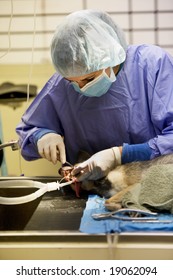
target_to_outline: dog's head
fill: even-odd
[[[80,197],[79,196],[79,192],[80,194],[81,190],[84,190],[88,192],[97,194],[103,197],[108,198],[112,195],[111,190],[112,192],[112,188],[111,184],[107,178],[107,177],[97,180],[85,180],[81,182],[75,182],[75,179],[71,174],[73,167],[65,166],[66,167],[62,167],[59,171],[60,175],[67,181],[74,180],[74,182],[75,183],[71,184],[72,189],[76,192],[76,196]],[[90,158],[90,156],[87,152],[83,151],[80,151],[78,154],[78,159],[75,165],[74,166],[78,165],[78,164],[83,162]]]

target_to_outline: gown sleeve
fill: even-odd
[[[148,52],[143,60],[142,64],[138,66],[143,68],[144,74],[146,71],[148,87],[148,103],[150,115],[151,122],[154,128],[156,136],[148,141],[147,143],[144,143],[132,145],[124,144],[122,154],[122,162],[124,163],[141,160],[146,160],[154,158],[161,155],[173,153],[173,58],[167,53],[162,49],[158,47],[154,47],[151,51],[148,47]]]
[[[61,123],[58,117],[57,111],[55,109],[54,104],[51,97],[52,93],[54,95],[57,90],[58,92],[58,87],[55,87],[55,77],[53,76],[47,83],[31,104],[22,117],[21,121],[16,128],[16,132],[19,136],[19,144],[21,148],[21,153],[24,158],[29,161],[34,160],[40,158],[40,156],[38,153],[36,142],[37,138],[36,135],[44,135],[45,133],[52,132],[63,135]]]
[[[168,54],[162,50],[162,56],[158,62],[158,68],[152,80],[153,84],[150,85],[153,86],[153,94],[150,98],[150,104],[151,120],[155,128],[157,136],[152,139],[148,141],[149,146],[152,150],[151,158],[154,158],[158,156],[166,154],[173,153],[173,58]]]

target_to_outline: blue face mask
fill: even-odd
[[[90,82],[85,85],[84,87],[80,88],[76,82],[72,82],[72,84],[75,90],[80,93],[86,96],[91,97],[99,97],[106,93],[108,91],[112,84],[116,79],[116,77],[112,68],[111,69],[110,78],[106,73],[104,69],[102,73],[102,74]]]

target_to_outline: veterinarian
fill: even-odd
[[[63,23],[59,25],[54,35],[51,45],[51,56],[56,72],[45,85],[23,116],[21,122],[16,128],[19,138],[22,156],[27,160],[33,160],[43,157],[55,164],[60,160],[62,164],[67,161],[73,164],[77,161],[78,153],[81,149],[93,156],[78,166],[74,171],[74,175],[79,174],[78,179],[98,179],[104,176],[117,165],[139,160],[148,160],[161,155],[173,153],[173,58],[160,47],[151,45],[127,45],[122,31],[113,21],[109,15],[101,11],[89,10],[83,10],[68,15]]]

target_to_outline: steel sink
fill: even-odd
[[[0,260],[79,260],[108,260],[112,259],[119,260],[130,260],[143,259],[164,260],[173,259],[172,233],[133,232],[119,233],[108,235],[105,234],[91,235],[86,234],[79,231],[80,222],[87,199],[87,194],[82,193],[80,198],[76,198],[75,194],[69,187],[65,187],[64,192],[56,191],[47,193],[41,198],[25,205],[9,206],[0,205]],[[57,181],[57,177],[28,177],[9,178],[1,177],[0,180],[21,179],[36,180],[42,182],[50,182]],[[3,195],[14,195],[30,193],[33,190],[25,188],[25,190],[13,189]],[[0,189],[0,195],[2,195],[2,189]]]
[[[0,205],[0,230],[3,231],[13,230],[36,231],[47,231],[54,230],[77,231],[79,228],[81,218],[86,202],[87,198],[87,194],[83,193],[81,198],[77,198],[75,194],[68,185],[60,191],[55,191],[47,193],[40,198],[30,202],[18,205]],[[0,188],[0,196],[4,196],[13,197],[26,195],[31,193],[36,190],[28,187],[24,188],[14,188]],[[56,177],[1,177],[0,181],[9,180],[33,180],[45,183],[50,182],[56,181],[59,179]]]

